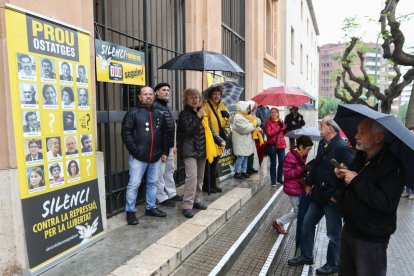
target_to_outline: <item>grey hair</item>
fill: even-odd
[[[329,119],[328,119],[326,123],[327,125],[332,127],[335,131],[335,132],[339,133],[340,132],[340,128],[336,122],[331,118]]]

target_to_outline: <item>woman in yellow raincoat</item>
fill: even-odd
[[[224,141],[228,137],[222,137],[229,135],[223,132],[230,124],[230,115],[226,106],[221,102],[222,92],[220,86],[211,86],[207,91],[207,100],[204,104],[209,125],[212,131],[219,135]],[[212,163],[207,162],[205,167],[205,171],[203,185],[203,191],[209,192],[209,184],[210,186],[210,193],[222,192],[222,190],[217,184],[217,165],[220,155],[224,152],[224,147],[220,147],[219,145],[216,145],[217,155],[214,159]]]

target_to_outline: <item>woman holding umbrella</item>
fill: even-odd
[[[212,131],[210,129],[208,125],[208,120],[205,107],[200,107],[201,103],[201,93],[196,89],[189,89],[184,90],[183,100],[184,110],[180,112],[177,127],[177,147],[180,154],[184,161],[186,178],[185,179],[183,201],[182,207],[184,216],[188,218],[193,217],[193,208],[204,210],[208,208],[202,201],[202,184],[206,160],[212,162],[213,158],[217,156],[217,153],[214,154],[215,148],[214,143],[225,146],[225,141]]]
[[[207,91],[207,100],[203,105],[205,109],[209,124],[212,131],[220,136],[223,140],[227,140],[227,134],[225,131],[225,127],[228,127],[230,123],[230,115],[227,108],[221,101],[222,91],[220,86],[211,86]],[[212,163],[206,162],[203,185],[203,191],[213,193],[222,192],[221,188],[217,186],[216,170],[217,166],[218,160],[224,149],[224,148],[216,144],[217,157],[214,158]]]
[[[280,118],[278,109],[274,107],[270,111],[270,119],[266,122],[265,127],[267,138],[267,143],[266,147],[271,148],[271,152],[267,152],[268,157],[269,156],[271,164],[270,165],[270,169],[271,185],[276,187],[276,181],[283,185],[282,175],[283,171],[283,165],[285,154],[286,143],[284,135],[286,131],[286,126]],[[279,163],[276,174],[276,156],[278,159],[278,163]]]

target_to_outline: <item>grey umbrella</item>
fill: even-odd
[[[338,124],[350,140],[352,145],[355,145],[355,136],[357,132],[357,126],[359,122],[365,118],[370,118],[376,121],[388,130],[389,132],[385,139],[391,150],[401,161],[405,169],[407,180],[407,185],[414,188],[414,172],[413,168],[414,158],[414,134],[409,131],[395,116],[378,112],[371,109],[364,105],[356,104],[344,104],[338,106],[338,110],[334,119]]]
[[[216,71],[235,72],[244,73],[244,71],[241,67],[228,57],[222,54],[216,52],[208,51],[198,51],[186,53],[180,55],[170,60],[158,68],[160,69],[179,70],[208,71]]]
[[[294,138],[296,139],[297,138],[303,135],[309,136],[313,141],[320,141],[321,139],[320,132],[318,128],[316,127],[302,127],[302,128],[290,131],[285,134],[285,137]]]

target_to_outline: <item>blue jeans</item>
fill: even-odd
[[[129,159],[129,181],[127,186],[126,195],[126,201],[125,212],[136,212],[135,206],[138,193],[138,189],[141,183],[143,175],[147,172],[146,194],[146,209],[151,209],[156,207],[156,183],[158,179],[160,160],[156,162],[152,163],[143,162],[133,158],[130,154]]]
[[[271,183],[276,183],[276,181],[280,182],[281,183],[282,182],[283,172],[283,165],[285,154],[285,149],[276,149],[276,153],[272,155],[269,155],[270,161],[270,173]],[[277,155],[278,162],[277,175],[276,172],[276,167],[277,165],[276,161],[276,157]]]
[[[247,169],[247,166],[248,156],[237,156],[237,158],[235,162],[235,172],[238,173],[242,173],[240,172],[246,173]]]
[[[305,216],[302,227],[302,236],[300,241],[301,257],[307,260],[313,260],[313,255],[315,232],[315,227],[325,214],[326,220],[327,234],[329,241],[327,255],[327,263],[332,266],[338,266],[339,260],[340,237],[342,226],[342,221],[338,203],[329,202],[323,205],[316,204],[312,201]]]
[[[302,233],[302,229],[303,221],[309,207],[311,200],[311,196],[304,193],[302,193],[299,197],[299,202],[297,219],[296,232],[296,249],[298,249],[300,245],[300,241]]]

